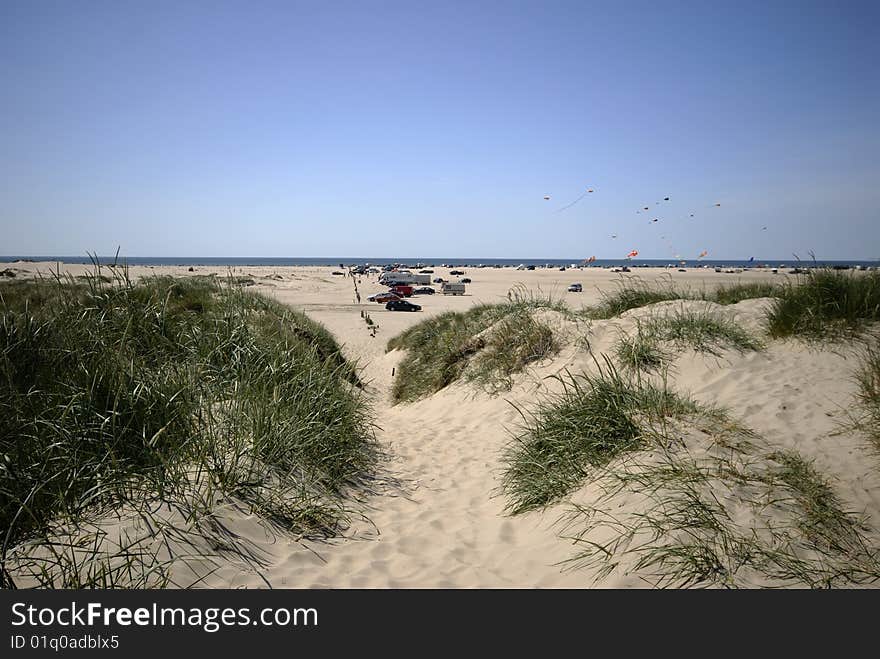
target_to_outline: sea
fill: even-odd
[[[570,267],[574,265],[586,265],[583,258],[520,258],[508,259],[487,258],[439,257],[200,257],[192,256],[170,257],[142,257],[31,255],[26,256],[0,256],[0,262],[29,261],[48,261],[75,264],[91,264],[96,257],[100,264],[122,263],[147,266],[200,266],[223,267],[292,266],[314,266],[343,267],[366,264],[380,266],[395,264],[423,267],[436,267],[444,264],[456,267],[483,267],[531,265],[537,267]],[[598,259],[588,265],[592,267],[699,267],[703,266],[729,268],[772,267],[784,268],[825,267],[847,268],[864,267],[880,267],[880,259],[868,260],[799,260],[764,258],[749,260],[724,259],[720,260],[703,259],[680,262],[666,259]]]

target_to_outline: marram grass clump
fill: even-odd
[[[492,393],[511,389],[513,375],[520,372],[529,364],[555,354],[559,347],[551,328],[533,317],[532,312],[539,309],[549,309],[565,313],[570,313],[562,304],[550,298],[529,294],[514,288],[506,303],[477,305],[464,312],[447,312],[421,322],[388,341],[388,350],[404,349],[408,352],[398,367],[392,393],[395,402],[410,402],[439,391],[453,382],[463,378],[477,383]]]
[[[330,333],[307,317],[230,283],[207,278],[149,278],[135,284],[118,270],[109,284],[100,271],[83,280],[61,279],[0,283],[0,447],[5,458],[0,470],[0,525],[3,529],[2,570],[8,586],[13,578],[7,559],[17,543],[48,544],[50,535],[106,510],[121,508],[151,510],[150,500],[188,508],[191,516],[211,517],[209,491],[215,491],[262,512],[273,511],[268,521],[299,534],[329,534],[344,517],[345,490],[367,479],[376,459],[369,409],[359,391],[356,370],[344,358]],[[40,583],[50,583],[52,568],[31,574]],[[281,491],[288,494],[281,502],[272,493]],[[134,578],[117,586],[143,583]]]
[[[541,360],[557,352],[559,346],[550,327],[543,323],[534,319],[529,311],[522,310],[511,313],[498,322],[484,342],[483,349],[473,360],[470,368],[466,373],[468,379],[479,383],[491,392],[510,390],[513,384],[512,376],[522,371],[530,363]]]
[[[850,337],[861,332],[870,323],[880,321],[880,272],[849,272],[821,269],[811,269],[805,274],[799,276],[797,282],[785,285],[781,290],[775,303],[769,313],[769,333],[775,338],[798,337],[813,340],[831,340]]]
[[[684,299],[689,298],[689,293],[677,287],[670,281],[663,281],[651,284],[633,277],[621,279],[615,291],[603,293],[599,304],[584,311],[587,318],[600,320],[614,318],[629,310],[642,307],[664,301]]]
[[[644,334],[650,339],[673,344],[678,349],[688,348],[698,352],[708,353],[718,356],[721,349],[733,349],[741,352],[761,350],[762,346],[760,341],[733,321],[706,310],[700,311],[689,311],[681,309],[668,314],[649,319],[644,325]]]
[[[636,332],[631,335],[623,335],[616,343],[614,351],[619,363],[632,372],[648,372],[658,370],[684,348],[718,357],[725,348],[742,352],[762,350],[763,344],[759,339],[732,321],[708,310],[696,311],[679,309],[672,312],[638,321]]]
[[[871,440],[876,448],[880,451],[880,342],[875,341],[864,348],[861,363],[856,374],[856,379],[859,390],[858,395],[861,413],[856,424]]]
[[[647,372],[659,370],[669,358],[667,352],[662,349],[654,336],[649,333],[646,326],[638,322],[635,334],[631,336],[623,334],[615,344],[614,351],[618,361],[624,368],[634,372]]]
[[[599,304],[584,310],[581,314],[588,318],[600,320],[617,317],[627,311],[666,301],[685,300],[696,300],[712,302],[722,305],[732,305],[744,300],[778,296],[783,288],[779,285],[767,282],[741,282],[723,285],[713,289],[694,289],[667,278],[654,282],[646,282],[636,277],[628,277],[620,280],[616,288],[609,292],[603,292]]]
[[[696,412],[698,407],[692,402],[666,389],[645,382],[635,383],[621,375],[607,358],[596,374],[560,377],[561,391],[546,397],[535,411],[524,415],[524,425],[504,454],[506,468],[502,478],[502,490],[508,500],[508,510],[515,514],[555,503],[581,484],[593,470],[603,467],[621,454],[643,448],[648,441],[655,424],[661,424],[668,418]]]

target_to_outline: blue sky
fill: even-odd
[[[880,259],[880,41],[876,37],[880,3],[742,2],[589,3],[585,2],[168,2],[6,2],[0,11],[0,254],[113,254],[118,244],[127,256],[444,256],[514,258],[618,258],[635,248],[645,258],[694,257],[705,249],[712,258],[786,258],[812,250],[822,259]],[[595,192],[559,213],[590,186]]]

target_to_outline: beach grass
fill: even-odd
[[[733,322],[709,310],[693,310],[677,309],[666,314],[638,320],[635,334],[620,336],[614,347],[614,353],[619,363],[633,373],[657,371],[678,352],[687,349],[720,357],[722,349],[732,349],[741,352],[762,350],[763,346],[760,340]]]
[[[797,281],[784,285],[769,313],[769,332],[774,338],[797,337],[812,340],[835,340],[854,336],[863,330],[867,323],[880,321],[880,272],[854,273],[823,269],[812,269],[798,277]]]
[[[585,310],[585,314],[589,319],[600,320],[614,318],[629,310],[642,307],[660,302],[672,300],[687,299],[689,295],[688,291],[678,288],[671,280],[649,284],[635,277],[627,277],[620,280],[617,285],[616,289],[610,292],[602,292],[600,303]]]
[[[635,334],[630,336],[623,334],[615,344],[614,352],[620,364],[633,372],[650,371],[656,371],[666,362],[669,356],[660,346],[658,341],[652,336],[642,322],[638,322]]]
[[[772,283],[754,282],[727,284],[714,289],[693,289],[667,278],[651,283],[646,282],[636,277],[621,278],[614,290],[602,293],[600,303],[585,310],[584,314],[589,318],[598,320],[614,318],[629,310],[643,307],[660,302],[680,300],[698,300],[712,302],[723,305],[730,305],[749,299],[779,296],[781,286]]]
[[[761,342],[733,321],[718,315],[709,310],[697,311],[678,309],[670,313],[648,319],[644,324],[643,336],[645,342],[655,341],[668,342],[679,349],[689,348],[695,351],[707,353],[718,356],[721,349],[734,349],[741,352],[760,350],[762,346]]]
[[[832,488],[830,480],[818,471],[814,464],[793,451],[776,451],[767,456],[770,467],[767,472],[768,481],[778,480],[785,484],[792,493],[800,509],[800,513],[796,519],[797,527],[808,541],[829,551],[845,554],[856,548],[861,549],[862,541],[860,536],[861,526],[858,521],[845,510],[841,501]]]
[[[790,450],[766,452],[766,444],[750,430],[727,428],[723,422],[706,424],[696,434],[680,424],[671,432],[657,434],[651,448],[596,474],[591,503],[573,503],[561,516],[563,536],[581,549],[566,563],[571,569],[590,567],[597,582],[622,568],[656,587],[711,587],[716,588],[797,587],[823,588],[863,586],[880,582],[878,551],[870,542],[871,532],[859,517],[844,508],[829,479],[799,453]],[[727,415],[716,409],[709,416],[720,421]],[[678,437],[690,434],[689,442]]]
[[[870,438],[876,449],[880,450],[880,343],[876,341],[865,346],[860,365],[856,373],[856,381],[858,388],[858,395],[862,414],[856,425]]]
[[[550,327],[533,317],[532,312],[541,309],[570,313],[564,304],[552,298],[516,288],[511,291],[506,303],[477,305],[465,312],[448,312],[421,322],[389,340],[387,348],[407,350],[407,354],[398,366],[392,393],[394,402],[410,402],[436,392],[462,378],[475,382],[494,393],[508,389],[512,384],[511,376],[521,371],[530,363],[552,355],[559,349]]]
[[[523,414],[524,425],[504,454],[505,471],[502,477],[502,490],[508,500],[507,509],[514,514],[553,504],[582,483],[593,469],[602,467],[621,454],[644,447],[650,425],[673,416],[697,411],[694,403],[671,392],[664,387],[642,382],[636,384],[623,376],[607,358],[596,374],[558,377],[562,390],[545,398],[533,413]]]
[[[778,296],[781,288],[779,284],[764,282],[748,282],[723,285],[701,296],[702,299],[724,305],[736,304],[747,299],[770,298]]]
[[[483,349],[473,359],[470,367],[466,372],[467,379],[478,383],[491,392],[509,391],[513,385],[512,376],[523,371],[528,364],[550,357],[558,351],[559,345],[550,327],[534,319],[529,311],[519,310],[508,314],[499,321],[485,340]]]
[[[187,512],[186,517],[210,519],[214,500],[229,497],[291,533],[329,535],[343,522],[345,490],[365,481],[377,459],[369,409],[359,392],[356,368],[345,360],[332,336],[319,324],[264,297],[241,290],[241,282],[201,278],[149,278],[134,284],[124,271],[114,270],[110,283],[99,268],[91,277],[76,280],[60,278],[0,283],[0,443],[6,461],[0,471],[0,526],[3,530],[2,571],[7,586],[13,578],[10,558],[22,546],[58,547],[57,535],[112,509],[153,510],[156,500]],[[51,586],[50,577],[82,553],[81,543],[71,543],[71,552],[19,558],[19,565],[30,565],[29,578]],[[120,549],[94,570],[93,586],[144,586],[131,565],[121,570],[107,566],[140,554]],[[135,562],[143,574],[166,574],[141,555]],[[70,574],[61,583],[81,584]]]

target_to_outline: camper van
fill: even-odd
[[[379,283],[385,284],[391,282],[396,284],[417,285],[426,285],[431,283],[431,274],[415,274],[408,271],[392,271],[383,273],[379,279]]]
[[[445,295],[463,295],[465,292],[465,284],[459,283],[455,283],[445,282],[441,284],[441,292]]]

